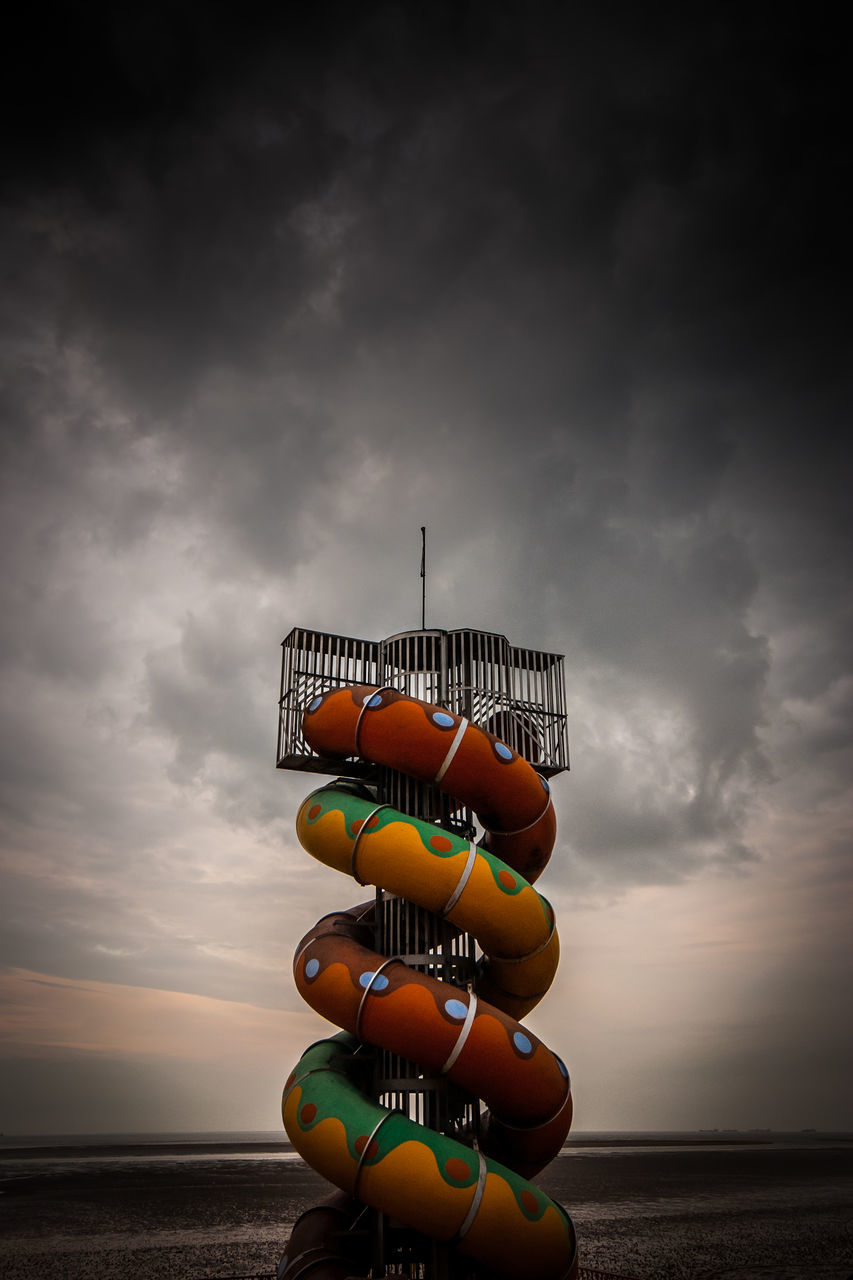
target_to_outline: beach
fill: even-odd
[[[179,1143],[8,1148],[0,1153],[0,1270],[6,1280],[126,1280],[220,1280],[231,1275],[272,1274],[296,1216],[329,1193],[330,1188],[282,1143]],[[853,1275],[853,1142],[679,1140],[673,1142],[600,1139],[566,1148],[537,1181],[571,1213],[579,1236],[582,1265],[650,1280],[847,1280]]]

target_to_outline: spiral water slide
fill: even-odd
[[[560,950],[551,905],[531,886],[548,861],[555,836],[555,819],[547,782],[507,744],[464,718],[391,689],[352,685],[317,696],[304,713],[303,732],[311,748],[323,757],[360,758],[435,785],[474,810],[486,834],[477,846],[453,832],[379,804],[360,787],[340,781],[311,793],[299,809],[296,832],[306,851],[331,868],[417,904],[475,937],[483,953],[474,990],[462,990],[370,949],[369,903],[321,918],[298,947],[294,962],[295,983],[306,1002],[343,1031],[308,1048],[285,1084],[282,1106],[285,1129],[298,1154],[344,1193],[337,1201],[307,1212],[296,1225],[278,1268],[279,1280],[310,1274],[313,1280],[345,1280],[355,1272],[334,1244],[359,1204],[380,1210],[399,1223],[450,1244],[482,1275],[570,1280],[579,1273],[574,1228],[567,1213],[530,1181],[560,1150],[570,1127],[572,1104],[568,1072],[562,1061],[517,1020],[535,1007],[552,983]],[[488,1104],[471,1143],[430,1130],[370,1099],[363,1044],[378,1046],[410,1060],[426,1073],[443,1074]]]

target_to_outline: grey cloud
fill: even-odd
[[[221,868],[221,878],[213,881],[204,865],[205,849],[201,846],[182,859],[179,848],[154,862],[137,852],[132,862],[117,857],[113,866],[102,865],[94,879],[75,859],[63,873],[4,874],[6,920],[0,954],[3,966],[47,974],[72,973],[81,979],[184,992],[278,1008],[297,1008],[289,976],[292,943],[282,940],[283,925],[299,915],[306,931],[320,910],[291,868],[285,852],[276,866],[271,860],[263,878],[246,859]]]
[[[176,780],[187,781],[197,773],[207,753],[215,750],[240,759],[248,756],[254,766],[260,764],[263,739],[268,736],[270,716],[261,717],[248,682],[254,673],[250,667],[256,648],[246,635],[239,635],[240,620],[226,602],[216,611],[209,611],[203,623],[192,615],[187,618],[180,644],[148,655],[149,715],[159,728],[171,731],[179,745],[174,767]]]

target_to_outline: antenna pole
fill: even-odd
[[[422,553],[420,571],[420,576],[422,580],[422,625],[421,629],[425,631],[425,594],[426,572],[426,564],[425,553],[426,541],[425,537],[426,531],[426,526],[421,526],[422,542]]]

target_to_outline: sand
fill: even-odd
[[[789,1151],[757,1147],[744,1150],[633,1150],[615,1154],[588,1150],[562,1156],[539,1180],[545,1189],[569,1208],[577,1228],[584,1266],[657,1280],[853,1280],[853,1151],[841,1149]],[[87,1160],[52,1169],[21,1159],[19,1175],[0,1197],[0,1272],[5,1280],[129,1280],[215,1280],[238,1275],[272,1275],[296,1215],[328,1194],[327,1184],[299,1161],[235,1159],[193,1161],[183,1147],[181,1159],[156,1158],[143,1164]]]

